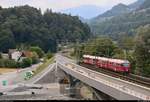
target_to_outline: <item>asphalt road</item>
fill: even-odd
[[[24,74],[28,71],[35,70],[38,66],[42,64],[43,63],[39,63],[39,64],[34,65],[30,67],[23,69],[21,69],[18,71],[7,73],[0,75],[0,91],[2,92],[10,90],[18,86],[17,85],[17,84],[23,81],[24,81]],[[6,86],[3,85],[3,81],[7,81]]]

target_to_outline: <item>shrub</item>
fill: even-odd
[[[30,58],[26,58],[22,60],[21,65],[22,68],[30,67],[32,64],[32,59]]]
[[[33,56],[31,57],[32,61],[32,64],[37,64],[39,61],[39,57],[37,53],[35,52],[33,52]]]
[[[53,54],[50,52],[49,51],[46,55],[46,58],[49,59],[53,57]]]
[[[38,54],[39,58],[42,58],[44,55],[44,51],[39,47],[30,47],[30,51],[35,52]]]
[[[18,65],[16,64],[18,63],[13,60],[7,59],[0,59],[0,67],[13,68],[17,68]]]
[[[2,54],[0,52],[0,60],[2,58]]]

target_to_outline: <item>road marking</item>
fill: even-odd
[[[33,82],[31,83],[33,84],[40,80],[40,78],[41,80],[43,76],[44,77],[48,72],[52,70],[55,65],[56,64],[53,64],[48,66],[49,69],[44,73],[37,79]],[[51,68],[49,68],[49,67],[50,67]],[[45,68],[45,70],[46,70],[46,69]],[[31,78],[31,80],[32,80],[32,79]]]

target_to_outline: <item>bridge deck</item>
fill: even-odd
[[[109,95],[117,99],[122,100],[150,100],[150,89],[146,87],[142,86],[129,82],[116,78],[94,71],[88,69],[75,64],[66,58],[61,56],[59,56],[58,59],[58,63],[57,63],[59,67],[69,74],[70,74],[80,80],[97,89],[104,92]]]

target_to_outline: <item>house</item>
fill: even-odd
[[[10,49],[8,54],[10,59],[14,59],[15,61],[19,61],[20,62],[25,58],[31,58],[33,55],[33,53],[29,51],[18,51],[15,49]]]
[[[15,59],[13,60],[18,61],[21,56],[22,56],[22,52],[18,51],[14,52],[11,54],[11,59]]]
[[[33,57],[33,53],[29,51],[22,51],[22,57],[26,57],[30,58]]]
[[[21,52],[22,54],[20,58],[19,57],[19,62],[23,62],[21,61],[26,58],[31,58],[33,55],[33,53],[29,51],[23,51]]]
[[[9,49],[8,56],[9,54],[9,59],[12,59],[12,53],[16,52],[18,50],[14,49]]]

